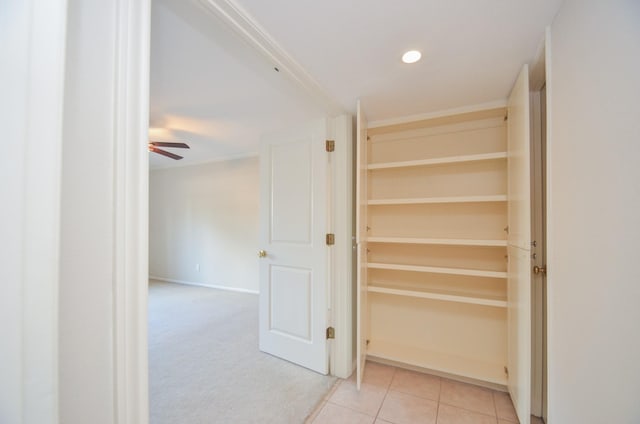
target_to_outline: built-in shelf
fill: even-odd
[[[504,370],[506,363],[494,363],[457,355],[453,353],[428,350],[372,339],[367,348],[367,357],[402,363],[453,376],[460,376],[466,379],[476,380],[501,386],[507,385],[507,377]]]
[[[508,145],[504,107],[475,114],[464,113],[380,128],[359,140],[361,149],[369,158],[368,163],[357,163],[360,182],[360,238],[369,244],[369,250],[360,250],[361,265],[368,269],[357,289],[369,295],[359,297],[362,318],[359,322],[359,343],[366,348],[367,358],[504,390],[507,379],[506,375],[509,308],[508,304],[507,263],[503,259],[507,246],[506,234],[501,230],[507,225]]]
[[[507,159],[507,152],[496,152],[493,153],[454,156],[430,159],[382,163],[370,164],[366,167],[370,170],[382,169],[399,168],[437,165],[484,161],[490,160]]]
[[[367,266],[371,269],[379,269],[431,273],[458,275],[473,276],[493,278],[507,278],[507,272],[494,271],[478,270],[473,269],[451,268],[426,266],[379,263],[368,263]]]
[[[415,238],[393,237],[368,237],[367,241],[371,243],[385,243],[408,244],[444,245],[469,246],[503,247],[507,247],[507,240],[479,239],[460,239],[438,238]]]
[[[368,205],[391,205],[414,204],[450,203],[470,203],[493,202],[507,202],[507,195],[483,195],[481,196],[464,196],[442,197],[412,198],[384,199],[374,199],[368,200]]]
[[[366,289],[370,292],[393,295],[417,298],[429,299],[436,300],[479,305],[506,308],[507,304],[506,300],[494,299],[483,297],[461,296],[462,295],[432,292],[411,290],[388,288],[389,287],[370,286]]]

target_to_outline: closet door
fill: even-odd
[[[356,231],[357,253],[357,387],[359,391],[363,376],[366,358],[367,320],[367,236],[367,171],[368,158],[367,151],[367,122],[359,100],[357,106],[357,157],[356,196]]]
[[[521,424],[530,424],[531,376],[531,226],[530,157],[529,92],[528,68],[525,64],[509,97],[508,106],[508,244],[508,331],[509,335],[508,350],[508,388]]]
[[[325,236],[328,228],[328,158],[325,146],[327,123],[324,118],[298,127],[263,136],[260,163],[260,185],[261,197],[260,230],[260,249],[259,342],[260,350],[324,374],[328,373],[328,354],[326,336],[327,319],[328,263],[328,249]]]

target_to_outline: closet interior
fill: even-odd
[[[400,124],[368,128],[361,138],[359,157],[359,212],[361,248],[367,250],[360,253],[361,287],[360,306],[361,334],[366,357],[427,369],[434,372],[504,387],[507,383],[508,318],[507,249],[508,216],[507,137],[507,108],[500,107]]]

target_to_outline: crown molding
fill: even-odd
[[[235,32],[243,38],[252,47],[274,64],[280,72],[308,93],[322,105],[328,115],[332,117],[347,113],[345,109],[321,86],[306,69],[282,48],[252,16],[232,0],[196,0],[199,4],[219,18]]]

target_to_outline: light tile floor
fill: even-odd
[[[513,424],[518,422],[509,394],[430,375],[406,370],[373,362],[367,362],[365,375],[359,393],[356,389],[355,374],[350,379],[339,381],[305,423],[309,424]],[[541,420],[532,418],[531,424],[542,424]]]

